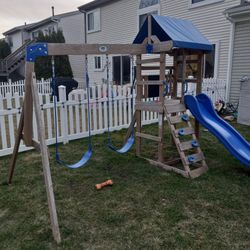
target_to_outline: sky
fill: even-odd
[[[22,25],[26,22],[27,24],[38,21],[51,16],[51,6],[55,6],[55,14],[59,14],[63,13],[77,10],[77,6],[78,7],[86,3],[92,1],[90,0],[33,0],[0,0],[0,38],[3,37],[2,33],[16,26]]]

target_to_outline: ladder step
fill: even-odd
[[[182,112],[186,111],[186,107],[182,104],[178,104],[176,105],[165,105],[166,112],[169,114],[175,113]]]
[[[163,85],[163,81],[139,81],[135,84],[140,85]]]
[[[195,140],[189,140],[191,141],[187,141],[183,142],[180,144],[179,145],[180,150],[183,151],[191,149],[196,148],[199,146],[197,141]]]
[[[151,140],[158,142],[160,142],[163,140],[159,137],[143,133],[136,132],[136,136],[139,137]]]
[[[157,63],[161,62],[161,59],[160,58],[149,58],[147,59],[136,60],[138,61],[135,63],[140,64],[152,63],[159,62]]]
[[[186,157],[186,162],[189,164],[191,164],[204,160],[205,158],[202,152],[201,153],[193,154]]]
[[[176,124],[189,121],[189,116],[186,114],[182,114],[184,115],[178,115],[169,117],[170,123],[172,124]]]
[[[177,124],[183,122],[182,118],[181,117],[183,116],[176,115],[178,116],[173,116],[169,117],[170,123],[173,124]]]
[[[187,128],[176,129],[175,132],[175,136],[178,137],[182,136],[191,135],[195,133],[194,129],[191,127],[185,127]]]

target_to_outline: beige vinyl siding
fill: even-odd
[[[121,1],[117,1],[111,4],[109,4],[100,8],[101,22],[101,31],[93,33],[88,34],[87,39],[87,43],[119,43],[123,44],[128,43],[132,43],[134,38],[137,33],[137,11],[139,4],[139,2],[135,0],[123,0]],[[93,63],[94,63],[94,57],[89,55],[89,70],[90,80],[92,83],[99,84],[106,78],[106,68],[101,71],[95,71]],[[112,56],[110,56],[110,79],[112,79]],[[104,55],[102,58],[105,66],[106,59]]]
[[[64,36],[66,44],[67,43],[76,44],[80,44],[84,43],[84,14],[79,12],[79,14],[74,15],[61,18],[59,26],[63,31]],[[85,60],[84,56],[69,56],[69,58],[74,78],[81,84],[82,84],[84,77]]]
[[[250,75],[250,46],[249,48],[250,42],[250,21],[245,21],[243,22],[239,22],[235,24],[235,30],[234,45],[233,50],[232,71],[231,85],[230,92],[230,101],[232,102],[236,102],[236,104],[239,100],[240,92],[240,82],[241,78],[245,75]]]

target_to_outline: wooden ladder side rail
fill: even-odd
[[[190,172],[189,164],[186,161],[186,157],[183,151],[181,151],[180,147],[178,145],[182,144],[181,143],[179,138],[177,137],[176,136],[175,132],[176,130],[174,125],[172,124],[171,123],[169,116],[169,115],[165,106],[164,107],[165,113],[167,120],[168,124],[170,128],[173,140],[176,146],[177,150],[179,154],[184,168],[187,173],[191,173]]]
[[[195,178],[206,172],[207,172],[208,168],[207,164],[205,160],[205,157],[201,162],[201,167],[197,168],[198,169],[193,170],[190,172],[190,176],[191,178]],[[202,150],[201,149],[199,145],[196,150],[198,154],[203,154]],[[197,137],[195,133],[193,134],[192,135],[192,139],[196,141],[197,141]],[[193,127],[190,121],[187,122],[188,126],[189,127]]]
[[[164,156],[163,152],[164,146],[163,140],[164,134],[164,110],[163,108],[162,112],[159,112],[158,123],[158,136],[160,139],[160,141],[158,143],[158,160],[159,162],[163,162],[164,160]],[[165,53],[161,53],[160,56],[160,82],[163,82],[165,79],[165,73],[166,59],[166,55]],[[159,101],[163,107],[162,108],[164,107],[164,98],[165,100],[164,93],[164,86],[163,84],[159,86]]]
[[[136,118],[136,131],[137,133],[141,133],[142,122],[141,119],[141,110],[137,110],[137,108],[135,112]],[[136,90],[137,88],[136,95],[136,101],[140,101],[141,103],[143,92],[143,86],[139,85],[136,85]],[[141,68],[141,64],[137,63],[136,63],[136,81],[138,82],[142,81],[142,75]],[[136,155],[139,156],[141,155],[141,139],[140,137],[136,137]],[[136,62],[139,62],[141,59],[142,58],[141,55],[137,55],[136,58]]]

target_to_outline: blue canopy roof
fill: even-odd
[[[184,20],[166,16],[152,15],[152,35],[157,36],[160,41],[173,41],[173,47],[179,48],[194,49],[209,51],[213,50],[213,46],[189,20]],[[148,21],[146,20],[142,26],[133,43],[136,44],[141,44],[148,35]]]

